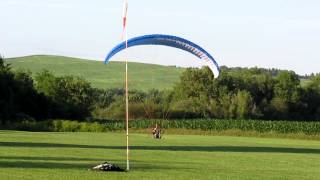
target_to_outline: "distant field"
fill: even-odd
[[[30,70],[35,75],[36,73],[46,69],[57,75],[75,75],[83,77],[92,83],[93,87],[101,88],[105,89],[110,88],[120,88],[124,87],[124,73],[125,67],[123,62],[111,62],[106,65],[101,61],[94,61],[74,58],[57,56],[48,56],[40,55],[38,56],[31,56],[8,59],[8,63],[12,64],[13,69],[23,69]],[[129,63],[129,88],[141,90],[146,90],[154,88],[162,90],[172,88],[174,83],[178,82],[181,74],[184,70],[183,68],[179,68],[166,66],[138,63]]]
[[[302,86],[304,86],[302,87],[307,86],[308,83],[310,83],[310,80],[308,79],[300,79],[301,83]]]
[[[131,145],[131,171],[127,173],[104,173],[89,171],[89,168],[99,163],[106,161],[125,167],[125,138],[124,133],[49,133],[6,131],[0,131],[0,179],[76,179],[128,179],[133,180],[148,179],[175,180],[184,179],[268,179],[320,179],[320,141],[244,137],[212,136],[186,135],[170,135],[166,134],[162,140],[155,140],[146,134],[132,134],[130,139]]]

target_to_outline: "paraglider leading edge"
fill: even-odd
[[[180,49],[188,52],[196,56],[202,60],[204,60],[213,73],[215,78],[217,78],[218,77],[220,73],[220,69],[218,64],[213,57],[208,52],[198,45],[190,41],[180,37],[170,35],[156,34],[152,34],[150,35],[146,35],[132,38],[119,44],[112,49],[108,54],[105,59],[105,63],[108,63],[111,58],[116,54],[121,51],[125,49],[133,46],[146,45],[160,45],[172,47]]]

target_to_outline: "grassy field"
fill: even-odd
[[[301,83],[301,87],[302,85],[304,87],[308,85],[308,82],[309,84],[311,80],[307,79],[300,79]]]
[[[102,61],[97,61],[60,56],[40,55],[36,55],[32,56],[10,58],[6,60],[11,64],[13,69],[22,69],[31,71],[34,75],[38,72],[42,71],[45,69],[50,71],[59,76],[62,75],[74,75],[82,77],[88,80],[93,85],[91,86],[104,89],[113,88],[120,88],[124,87],[124,73],[125,67],[123,62],[111,62],[107,65],[104,65]],[[129,62],[129,87],[132,89],[143,90],[145,91],[153,88],[161,90],[170,89],[175,83],[179,81],[180,76],[185,69],[186,68],[178,68],[170,66],[166,66]],[[306,86],[309,80],[305,79],[301,79],[301,85]]]
[[[96,61],[73,58],[67,57],[38,55],[40,56],[31,56],[7,59],[9,63],[12,64],[13,69],[23,69],[30,70],[34,75],[39,72],[45,69],[51,71],[56,75],[76,75],[84,78],[91,82],[94,87],[107,89],[108,88],[120,88],[124,87],[124,73],[125,67],[123,62],[111,62],[106,65],[101,61]],[[139,63],[129,63],[129,85],[131,89],[146,90],[153,88],[158,89],[167,89],[172,87],[174,83],[178,82],[181,74],[184,70],[183,68]]]
[[[125,151],[124,146],[125,138],[123,133],[48,133],[5,131],[0,131],[0,179],[132,179],[176,179],[292,179],[320,179],[320,141],[243,137],[211,136],[183,135],[165,135],[162,140],[155,140],[145,134],[132,134],[130,141],[132,146],[131,155],[131,171],[126,173],[105,173],[89,171],[88,168],[105,161],[109,161],[124,166],[125,160]]]

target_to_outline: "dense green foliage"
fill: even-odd
[[[0,58],[0,116],[0,120],[11,119],[11,120],[20,119],[24,119],[35,118],[40,119],[47,118],[47,110],[50,103],[47,98],[43,95],[37,92],[33,85],[33,80],[28,72],[20,71],[16,72],[12,72],[10,66],[4,64],[2,58]]]
[[[193,119],[197,118],[204,119],[254,119],[277,120],[316,121],[320,120],[320,75],[313,75],[307,84],[302,86],[298,75],[291,71],[276,71],[254,68],[247,69],[243,68],[238,70],[222,67],[220,78],[215,79],[209,68],[205,67],[201,69],[187,68],[182,74],[179,80],[172,89],[164,90],[151,89],[147,91],[133,90],[129,92],[130,119]],[[33,75],[28,72],[11,70],[9,65],[4,64],[1,58],[1,72],[0,76],[1,86],[0,102],[2,106],[0,113],[0,117],[3,121],[12,120],[34,119],[39,120],[60,118],[65,119],[107,119],[117,120],[124,119],[125,107],[124,90],[115,88],[103,89],[94,89],[86,79],[72,75],[56,76],[51,72],[44,70]]]
[[[202,117],[227,118],[245,119],[249,118],[262,119],[275,119],[320,120],[319,107],[315,104],[320,104],[319,98],[320,94],[319,88],[320,84],[317,80],[320,76],[313,77],[305,87],[301,87],[298,75],[291,71],[281,71],[274,79],[270,73],[266,73],[257,68],[254,68],[237,72],[222,71],[221,75],[218,79],[214,80],[210,76],[211,74],[207,67],[201,70],[197,69],[189,69],[181,76],[181,80],[177,87],[175,92],[180,92],[180,99],[193,100],[191,101],[201,107],[201,111],[195,111]]]
[[[127,179],[131,180],[152,179],[170,180],[203,179],[249,179],[253,180],[286,179],[294,180],[309,179],[319,179],[320,175],[320,146],[319,141],[272,138],[237,137],[186,135],[166,135],[162,140],[156,140],[145,134],[130,134],[131,151],[130,156],[130,172],[126,173],[112,172],[104,173],[87,170],[95,165],[107,161],[125,167],[125,137],[123,133],[51,133],[4,131],[0,131],[0,179],[38,179],[45,180],[49,179],[72,180],[87,179],[91,180],[114,179]]]
[[[280,71],[277,76],[273,77],[271,73],[256,68],[244,69],[238,72],[234,71],[227,71],[223,69],[221,75],[218,79],[214,79],[211,72],[208,68],[196,69],[188,68],[182,75],[180,80],[171,91],[148,90],[148,92],[130,91],[130,117],[134,119],[153,118],[169,119],[204,118],[235,119],[265,119],[278,120],[282,119],[291,120],[301,120],[318,121],[320,118],[320,87],[319,75],[314,77],[302,88],[298,75],[291,71]],[[94,112],[94,117],[104,119],[124,119],[124,104],[123,91],[119,90],[116,94],[114,89],[105,91],[108,96],[97,101],[107,101],[109,104],[99,105]]]
[[[58,112],[54,112],[65,118],[78,119],[90,116],[90,112],[93,105],[93,100],[94,90],[87,81],[81,78],[72,76],[55,77],[55,76],[47,71],[42,72],[37,74],[35,78],[37,83],[36,85],[36,89],[47,97],[53,102],[54,102],[57,108],[55,110]]]
[[[95,90],[90,85],[90,84],[83,79],[77,77],[69,76],[57,77],[46,71],[37,74],[36,78],[36,86],[30,74],[30,73],[22,71],[12,71],[9,65],[5,65],[1,57],[0,62],[0,122],[5,124],[8,121],[19,121],[27,119],[31,119],[42,120],[52,118],[85,119],[83,118],[90,116],[91,109],[93,108],[92,96]]]

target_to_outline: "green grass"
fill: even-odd
[[[53,56],[39,55],[37,56],[31,56],[7,59],[7,62],[11,64],[14,69],[21,69],[30,70],[34,75],[39,72],[45,69],[51,71],[56,75],[74,75],[82,77],[92,83],[93,87],[101,88],[105,89],[110,88],[124,88],[124,76],[125,66],[123,62],[111,62],[106,65],[101,61],[96,61],[58,56]],[[184,69],[175,67],[138,63],[132,63],[130,62],[128,66],[129,68],[129,86],[131,89],[146,90],[154,88],[163,90],[171,88],[173,84],[179,81],[180,76]]]
[[[300,79],[301,86],[304,87],[308,85],[308,82],[309,84],[311,80],[307,79]]]
[[[318,179],[320,175],[320,141],[264,138],[244,137],[210,136],[186,135],[170,135],[166,134],[162,140],[155,140],[145,134],[132,134],[130,141],[132,146],[131,155],[131,171],[126,173],[104,173],[91,171],[87,169],[103,161],[109,161],[124,166],[125,162],[125,137],[123,133],[48,133],[5,131],[0,131],[0,179],[128,179],[132,180],[139,179],[213,179]]]

